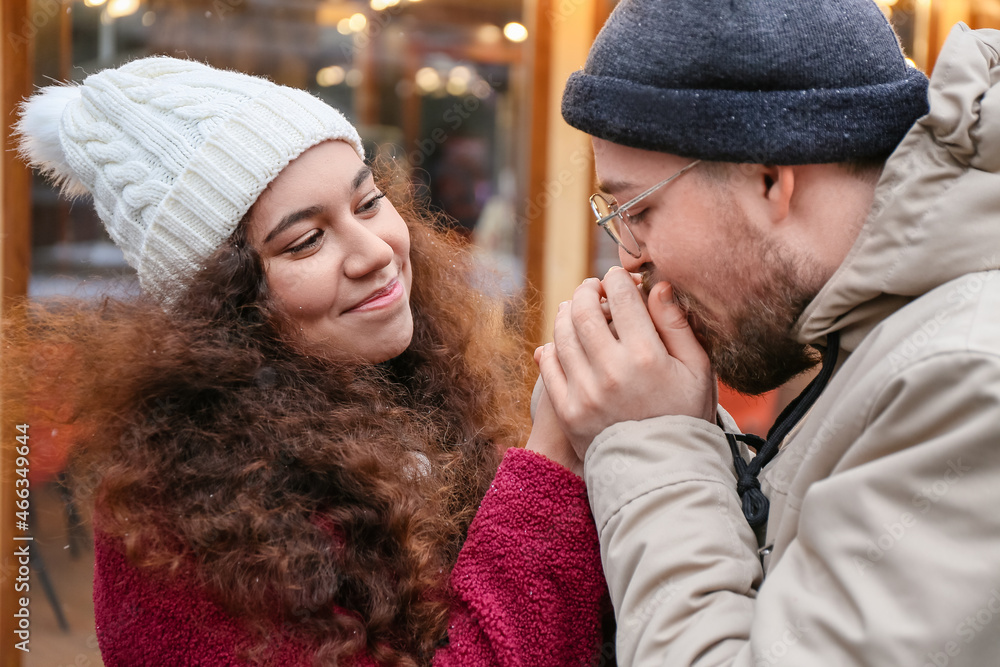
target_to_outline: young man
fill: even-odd
[[[1000,32],[955,28],[939,57],[929,91],[924,75],[907,66],[890,25],[869,0],[766,1],[622,0],[598,37],[584,69],[570,77],[562,103],[566,122],[592,135],[601,195],[593,197],[595,211],[619,243],[624,269],[642,274],[648,305],[629,272],[614,268],[603,281],[587,280],[559,311],[552,343],[537,353],[546,393],[583,466],[618,621],[619,663],[676,667],[691,665],[987,665],[1000,654],[1000,225]],[[823,371],[764,442],[751,440],[753,459],[726,415],[715,413],[715,376],[743,392],[765,392],[817,363],[822,355]]]

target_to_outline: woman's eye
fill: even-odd
[[[358,214],[372,213],[378,210],[381,204],[381,200],[385,197],[385,193],[379,193],[361,204],[357,210]]]
[[[306,238],[306,240],[299,244],[289,248],[284,252],[294,254],[300,253],[317,245],[322,237],[323,233],[322,230],[316,230]]]

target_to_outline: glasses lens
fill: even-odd
[[[622,244],[623,239],[622,234],[623,225],[622,224],[620,215],[619,215],[612,218],[605,223],[605,228],[607,232],[617,243]]]
[[[610,237],[621,247],[632,256],[638,257],[640,253],[638,245],[624,221],[628,213],[623,212],[605,221],[602,225]],[[594,194],[590,200],[593,211],[599,220],[606,218],[618,211],[618,205],[614,198],[607,199],[602,194]]]
[[[640,256],[641,252],[638,245],[625,221],[628,215],[628,212],[622,212],[611,221],[615,227],[614,233],[617,241],[622,248],[630,255],[637,258]],[[611,224],[609,224],[609,234],[610,230]]]
[[[598,220],[599,220],[611,214],[617,207],[616,202],[612,204],[602,195],[598,194],[594,194],[590,199],[592,209]],[[613,205],[615,209],[612,208]]]

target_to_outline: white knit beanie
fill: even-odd
[[[46,86],[23,103],[17,127],[21,156],[72,197],[92,193],[96,211],[131,266],[135,267],[144,290],[168,300],[178,281],[191,275],[230,235],[264,189],[289,162],[314,145],[333,138],[346,141],[364,158],[360,136],[342,114],[311,94],[242,73],[215,69],[197,61],[152,56],[89,76],[80,85]]]

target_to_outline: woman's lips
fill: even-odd
[[[383,288],[377,291],[361,302],[344,312],[362,312],[380,309],[393,304],[403,296],[403,289],[402,285],[398,279],[395,279]]]

